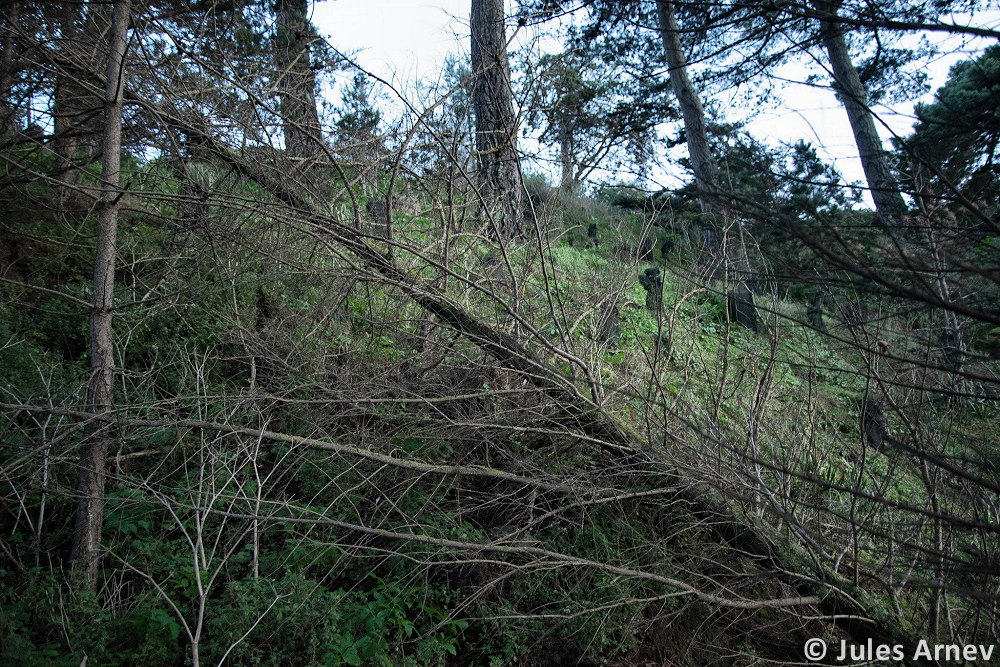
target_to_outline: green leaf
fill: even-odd
[[[352,646],[345,651],[343,655],[344,660],[348,664],[353,666],[358,667],[362,664],[362,660],[356,649]]]

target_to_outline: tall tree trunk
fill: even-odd
[[[53,147],[55,155],[55,177],[59,183],[57,187],[59,210],[64,213],[70,208],[75,180],[73,168],[75,155],[77,151],[80,117],[82,113],[81,104],[83,93],[78,81],[63,67],[56,72],[55,85],[53,92]],[[72,59],[79,56],[72,53],[78,37],[78,23],[82,6],[75,3],[66,3],[58,14],[60,52]]]
[[[701,209],[704,214],[713,213],[713,206],[707,194],[712,192],[714,164],[708,142],[705,115],[699,96],[687,73],[687,61],[681,43],[672,1],[657,0],[657,11],[660,34],[666,56],[672,86],[681,109],[690,161],[697,185]]]
[[[107,414],[112,406],[114,364],[112,336],[113,301],[119,197],[123,86],[123,71],[130,11],[130,0],[116,0],[114,4],[106,76],[106,81],[102,165],[102,182],[94,276],[93,303],[90,324],[90,346],[91,372],[87,393],[87,411],[97,415]],[[78,501],[72,555],[77,568],[85,572],[87,581],[91,589],[96,586],[103,519],[106,456],[108,447],[108,421],[97,421],[86,427],[81,453],[79,478],[77,487]]]
[[[559,132],[560,150],[560,160],[561,176],[559,189],[561,194],[568,195],[572,194],[576,188],[576,180],[575,167],[573,157],[573,142],[572,129],[568,123],[563,123],[560,128]]]
[[[837,3],[828,3],[823,9],[829,13],[830,19],[822,21],[821,34],[824,46],[827,52],[838,95],[847,112],[867,182],[880,219],[888,225],[898,222],[907,210],[896,182],[890,170],[883,147],[868,102],[867,92],[851,60],[842,27],[836,20]]]
[[[20,18],[20,2],[15,1],[8,4],[5,13],[2,36],[2,52],[0,52],[0,134],[4,133],[14,127],[16,105],[13,102],[13,89],[16,78],[15,36]]]
[[[286,153],[289,157],[297,159],[316,158],[320,152],[322,133],[316,105],[315,92],[316,83],[315,74],[311,67],[311,44],[316,38],[316,32],[308,19],[309,0],[275,0],[276,23],[275,58],[278,91],[280,95]]]
[[[486,208],[494,214],[500,236],[509,238],[522,236],[522,210],[523,188],[516,143],[517,129],[506,44],[503,0],[472,0],[471,15],[471,55],[473,75],[473,105],[476,122],[476,142],[480,173],[480,186]]]
[[[672,1],[657,0],[657,12],[660,34],[668,64],[672,87],[681,109],[690,161],[695,178],[702,213],[701,248],[707,258],[704,271],[706,276],[714,280],[721,266],[719,235],[714,223],[714,207],[710,197],[713,191],[715,166],[709,145],[704,110],[698,94],[687,73],[687,60],[681,42]]]

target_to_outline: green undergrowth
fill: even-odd
[[[21,411],[5,422],[0,466],[12,468],[12,493],[2,496],[4,558],[0,559],[0,662],[13,665],[74,664],[187,664],[197,631],[200,662],[271,665],[527,665],[602,659],[664,661],[687,665],[798,660],[801,631],[826,632],[818,622],[795,625],[773,611],[730,611],[692,600],[664,579],[714,591],[718,582],[747,584],[746,597],[787,597],[795,592],[782,582],[755,577],[756,563],[728,552],[649,471],[621,470],[621,461],[576,436],[526,378],[505,374],[483,352],[404,299],[402,286],[380,282],[311,233],[295,235],[269,217],[214,199],[195,211],[150,196],[123,214],[121,266],[116,286],[116,405],[133,421],[113,424],[100,590],[82,594],[70,568],[76,466],[84,428],[72,420]],[[871,358],[849,342],[857,335],[870,335],[907,355],[917,352],[896,313],[884,331],[857,333],[832,313],[827,337],[806,326],[806,299],[758,296],[758,333],[729,320],[726,283],[697,284],[687,278],[695,253],[681,244],[682,230],[651,226],[643,215],[596,201],[544,212],[552,244],[498,244],[481,230],[464,230],[445,245],[435,217],[397,212],[397,240],[417,250],[396,249],[398,264],[486,323],[519,338],[560,379],[649,441],[650,451],[697,479],[743,493],[754,478],[783,493],[802,526],[826,544],[847,544],[843,517],[873,512],[874,533],[889,531],[891,518],[852,491],[906,505],[925,505],[930,491],[918,463],[902,450],[861,445],[859,400],[873,394]],[[52,201],[52,189],[27,181],[5,192],[4,267],[21,285],[0,283],[0,385],[5,403],[81,409],[89,372],[87,307],[94,218],[55,220],[10,203],[24,197]],[[887,392],[904,409],[887,411],[888,429],[904,438],[910,423],[952,423],[934,440],[943,456],[980,462],[996,461],[997,405],[915,402],[911,394]],[[183,418],[312,439],[409,461],[409,470],[334,450],[175,423]],[[540,490],[501,479],[427,471],[434,464],[564,481],[573,491]],[[742,501],[733,510],[774,539],[788,539],[806,569],[811,563],[789,528]],[[165,165],[129,163],[124,177],[162,195],[180,191]],[[872,591],[873,605],[913,618],[927,594]],[[867,538],[850,546],[858,570],[878,569],[885,543]],[[655,265],[664,281],[662,310],[651,312],[637,276]],[[618,248],[636,246],[646,234],[654,239],[653,261],[635,263]],[[637,497],[597,503],[591,491],[616,485]],[[597,248],[586,243],[590,223],[597,224]],[[944,489],[948,502],[961,502],[959,490]],[[664,258],[660,242],[669,239],[677,246]],[[36,468],[34,455],[55,443]],[[618,331],[604,327],[613,309]],[[930,523],[911,527],[925,537]]]

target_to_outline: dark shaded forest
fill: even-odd
[[[962,0],[689,0],[470,0],[465,50],[410,90],[367,71],[317,28],[309,0],[83,1],[0,0],[0,663],[7,665],[585,665],[956,664],[1000,659],[1000,50],[996,3]],[[835,92],[865,178],[851,183],[806,138],[753,136],[745,111],[779,95],[789,67],[809,68],[809,84]],[[927,69],[957,37],[971,45],[940,88],[930,92]],[[917,101],[911,130],[894,134],[880,115],[881,103]],[[530,32],[560,48],[526,48],[515,37]],[[658,185],[663,173],[681,175],[680,187]],[[745,101],[740,109],[719,103],[722,92]]]

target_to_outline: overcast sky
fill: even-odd
[[[470,0],[334,0],[314,4],[314,23],[332,45],[342,51],[357,51],[356,61],[365,69],[405,89],[419,78],[433,78],[449,53],[468,53]],[[864,180],[845,111],[829,90],[791,82],[780,94],[780,105],[760,111],[748,128],[754,136],[771,144],[806,139],[818,147],[822,155],[833,161],[849,182]],[[944,55],[926,65],[933,90],[945,83],[950,65],[984,49],[992,40],[969,40],[951,37],[943,50]],[[880,117],[889,127],[879,127],[884,139],[893,133],[908,134],[913,123],[912,102],[888,108],[876,107]],[[974,24],[994,27],[1000,24],[1000,13],[994,11],[977,16]],[[673,187],[679,184],[678,172],[657,174],[661,185]],[[783,72],[789,79],[803,81],[809,72],[801,66]],[[749,111],[733,106],[732,117],[739,117]],[[731,102],[723,96],[718,101],[728,108]],[[534,36],[526,33],[522,37],[529,39]]]

